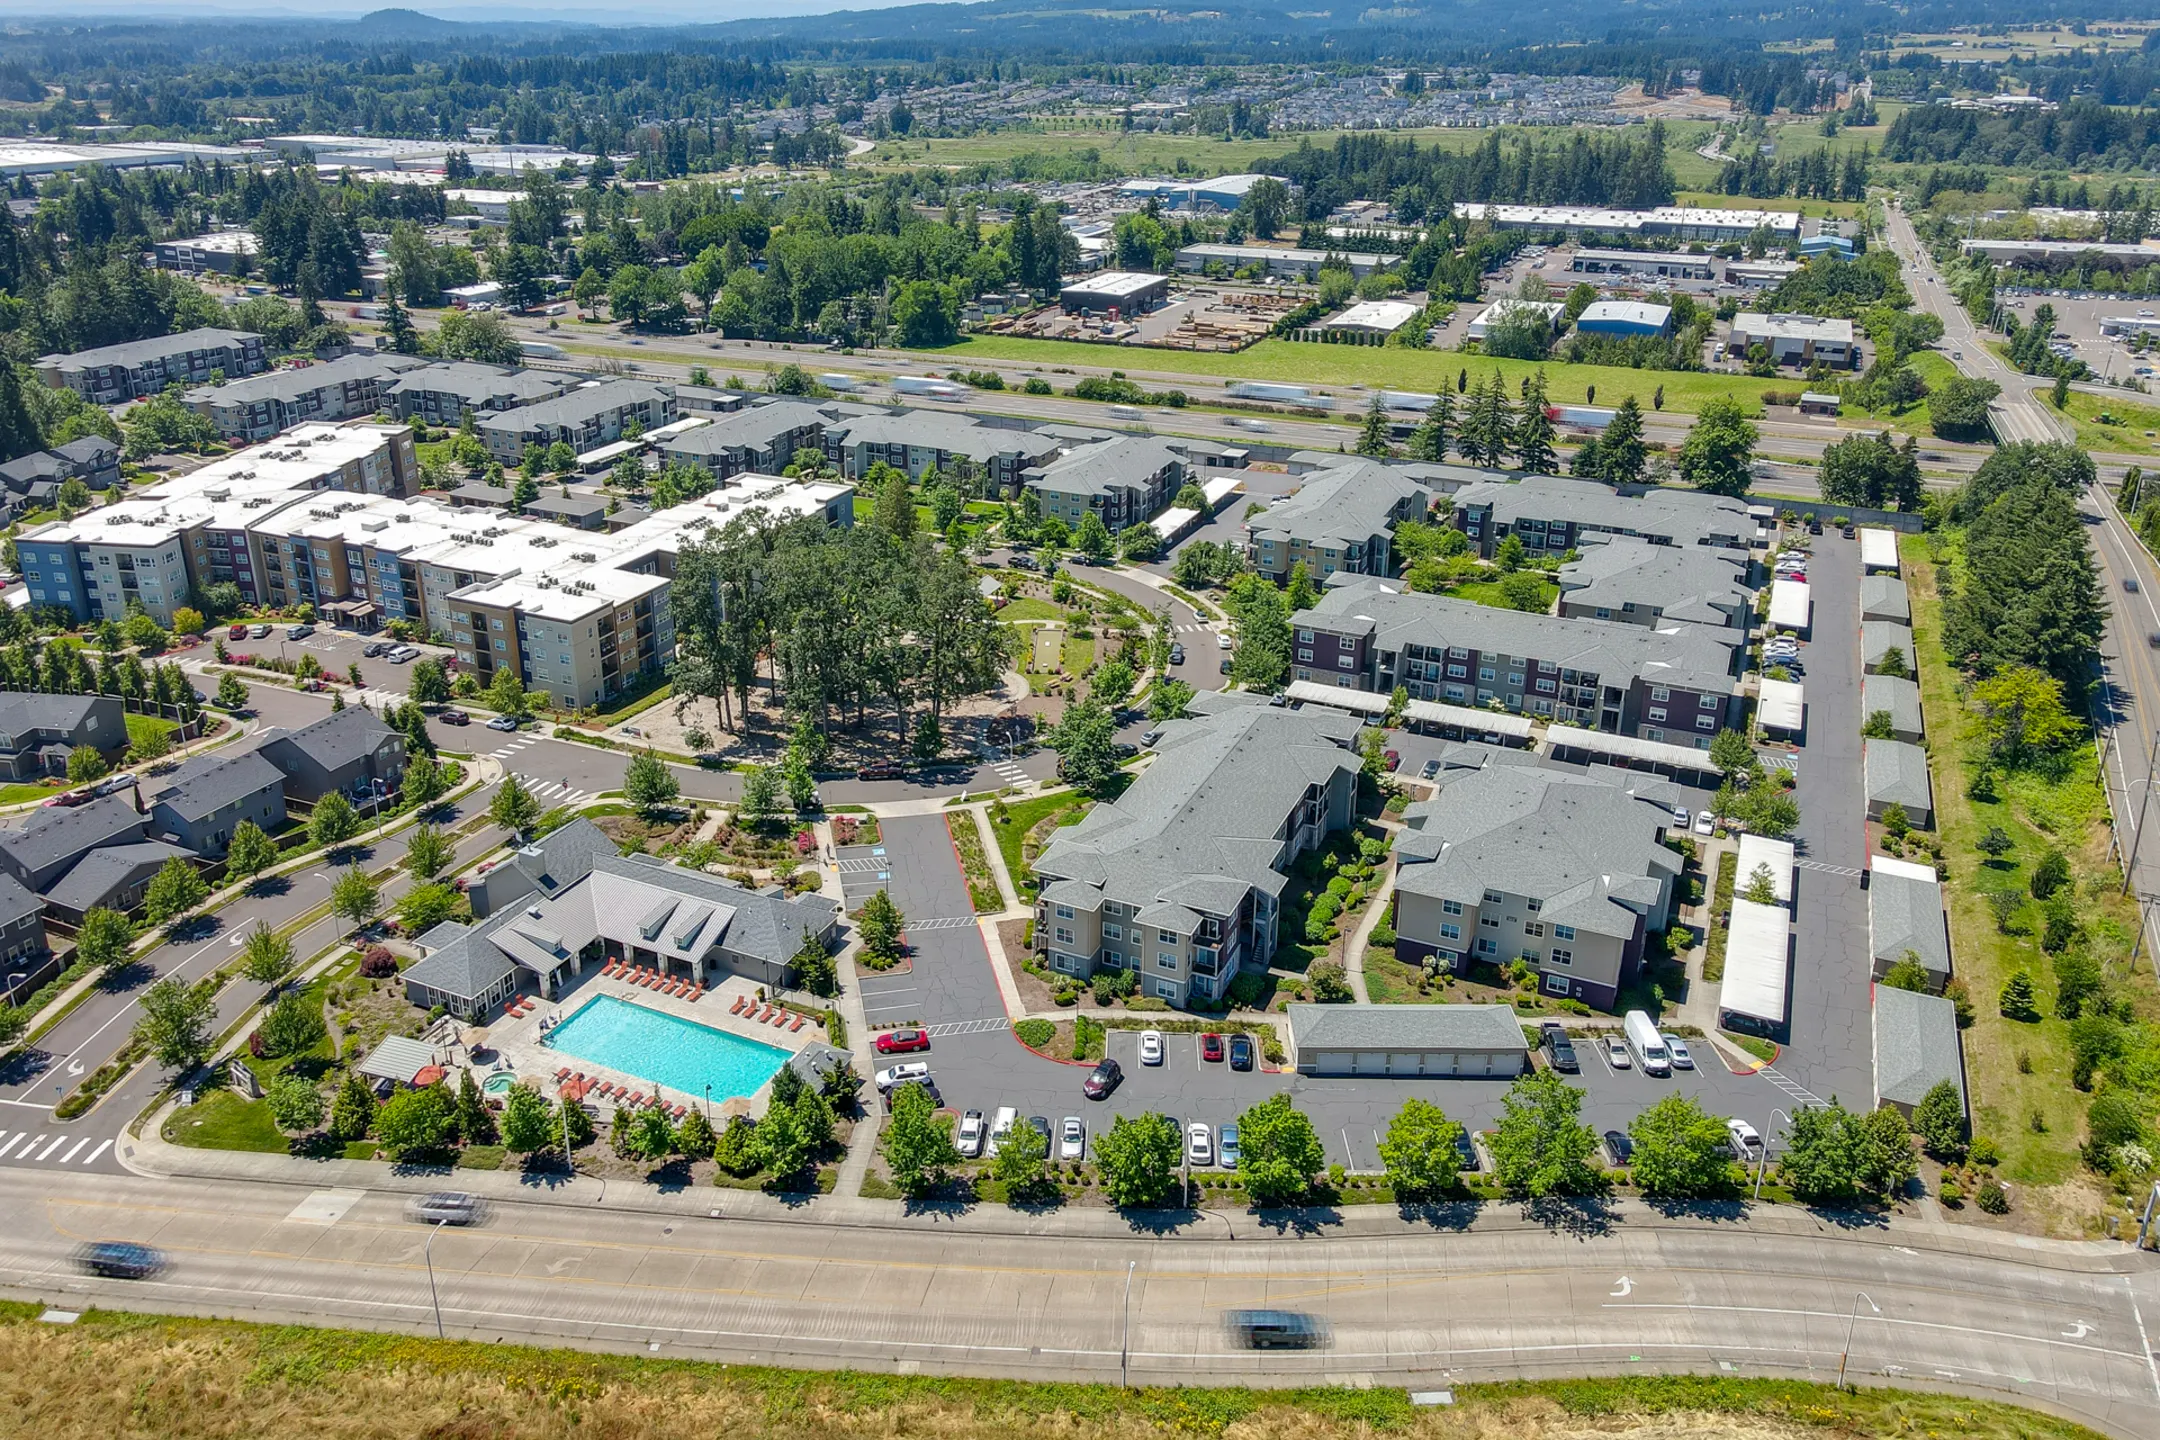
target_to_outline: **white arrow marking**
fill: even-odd
[[[1899,1253],[1909,1256],[1917,1257],[1918,1252],[1910,1248],[1902,1246],[1894,1246],[1893,1248]]]
[[[1616,1288],[1609,1293],[1614,1298],[1622,1298],[1631,1294],[1633,1287],[1632,1279],[1624,1275],[1618,1279]]]
[[[68,1070],[68,1074],[72,1076],[78,1076],[84,1073],[85,1068],[82,1062],[78,1060],[71,1063]]]
[[[236,948],[245,942],[246,934],[236,931],[228,940],[228,945]]]
[[[2092,1328],[2083,1320],[2074,1322],[2073,1328],[2061,1332],[2064,1338],[2077,1339],[2082,1339],[2093,1333]]]

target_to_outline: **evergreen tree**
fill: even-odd
[[[384,336],[388,349],[397,354],[415,355],[421,353],[420,337],[409,316],[393,293],[387,293],[384,317]]]
[[[1620,402],[1611,421],[1598,441],[1599,472],[1603,478],[1616,484],[1636,484],[1643,479],[1647,456],[1642,412],[1633,395],[1629,394]]]
[[[1413,459],[1431,463],[1444,463],[1453,437],[1455,425],[1455,408],[1453,395],[1443,387],[1408,443]]]
[[[1391,452],[1389,425],[1380,396],[1376,393],[1370,401],[1360,437],[1354,448],[1356,454],[1372,458],[1384,458]]]
[[[1539,371],[1532,378],[1523,396],[1512,433],[1518,468],[1536,474],[1552,474],[1557,472],[1558,464],[1554,426],[1546,411],[1547,395],[1543,372]]]

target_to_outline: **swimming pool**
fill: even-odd
[[[500,1072],[488,1076],[482,1083],[483,1093],[491,1095],[505,1095],[516,1083],[516,1076],[507,1072]]]
[[[714,1099],[748,1097],[765,1084],[790,1057],[788,1051],[659,1012],[607,995],[599,995],[550,1031],[549,1046],[562,1054],[652,1081],[687,1096],[702,1095],[709,1084]]]

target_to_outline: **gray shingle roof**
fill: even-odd
[[[1925,752],[1916,745],[1896,740],[1867,739],[1863,746],[1866,796],[1871,802],[1898,803],[1910,810],[1932,810],[1932,793]]]
[[[43,807],[32,812],[21,829],[0,833],[0,848],[32,874],[70,856],[101,846],[142,839],[144,820],[128,800],[117,795],[96,799],[77,807]]]
[[[1909,625],[1911,613],[1906,584],[1898,577],[1882,574],[1867,574],[1861,580],[1861,613],[1864,620],[1889,621]]]
[[[1658,607],[1665,619],[1719,626],[1729,625],[1752,604],[1753,593],[1743,582],[1743,556],[1739,551],[1655,544],[1635,537],[1619,537],[1583,547],[1581,558],[1562,567],[1557,576],[1564,603],[1608,608],[1617,614],[1626,606]]]
[[[35,730],[70,732],[77,728],[97,704],[101,697],[88,695],[66,695],[24,692],[0,692],[0,733],[19,735]]]
[[[187,403],[239,405],[273,400],[287,402],[325,387],[370,379],[381,380],[425,366],[427,362],[416,357],[387,353],[354,352],[329,361],[296,368],[285,368],[215,386],[201,386],[185,393]]]
[[[1869,874],[1868,895],[1871,956],[1887,965],[1896,963],[1907,950],[1913,951],[1931,975],[1946,978],[1952,973],[1951,953],[1943,907],[1942,891],[1940,885],[1879,869]]]
[[[1029,482],[1064,494],[1103,495],[1114,489],[1137,489],[1146,487],[1155,475],[1168,466],[1183,466],[1182,458],[1162,441],[1146,437],[1123,436],[1093,445],[1080,447],[1045,466]]]
[[[81,913],[107,902],[134,880],[154,872],[174,857],[193,859],[193,852],[161,841],[143,841],[104,847],[88,853],[44,893],[50,903]]]
[[[42,902],[10,874],[0,871],[0,926],[10,925],[42,910]]]
[[[596,417],[642,403],[664,401],[668,395],[657,385],[643,381],[611,380],[593,386],[581,387],[545,400],[495,414],[478,421],[479,428],[515,434],[542,427],[578,428]]]
[[[1874,1047],[1878,1098],[1910,1106],[1916,1105],[1934,1085],[1947,1078],[1955,1082],[1962,1100],[1967,1100],[1955,1006],[1949,998],[1877,985],[1874,1006]]]
[[[1431,505],[1432,491],[1392,467],[1360,458],[1357,462],[1321,470],[1292,496],[1246,522],[1254,539],[1294,540],[1316,545],[1340,547],[1362,543],[1391,530],[1398,515],[1419,518]]]
[[[1862,718],[1878,710],[1889,711],[1893,728],[1902,734],[1924,734],[1924,720],[1919,688],[1916,682],[1901,677],[1870,675],[1864,677],[1862,685]]]
[[[1517,1015],[1510,1006],[1481,1004],[1404,1005],[1293,1003],[1287,1007],[1294,1046],[1300,1054],[1314,1051],[1381,1050],[1404,1052],[1427,1050],[1526,1052],[1528,1047]]]
[[[617,856],[620,847],[592,821],[579,817],[518,851],[507,864],[523,875],[542,894],[550,895],[587,877],[598,858]]]
[[[1034,462],[1055,455],[1061,447],[1058,438],[1041,433],[980,424],[965,415],[935,411],[881,412],[857,416],[839,415],[827,423],[827,433],[840,435],[842,444],[849,447],[863,444],[904,445],[943,451],[984,463],[1001,454],[1013,454]]]
[[[372,753],[383,740],[399,734],[365,707],[348,707],[295,730],[268,732],[264,744],[276,741],[292,744],[325,768],[334,770]]]
[[[253,750],[235,755],[211,754],[187,762],[148,798],[153,806],[165,806],[188,820],[200,819],[269,788],[282,786],[283,776],[276,766]]]
[[[580,519],[604,513],[609,502],[609,497],[589,492],[574,491],[570,496],[544,493],[521,507],[526,515],[553,516]]]
[[[1457,509],[1489,506],[1493,522],[1514,531],[1520,520],[1567,521],[1583,528],[1658,538],[1679,546],[1726,543],[1751,537],[1755,529],[1744,501],[1687,490],[1654,487],[1637,496],[1622,496],[1615,488],[1602,482],[1526,474],[1517,481],[1468,485],[1456,494]]]
[[[737,449],[764,450],[791,432],[812,427],[823,427],[827,418],[816,407],[799,401],[785,400],[766,405],[754,406],[719,417],[669,440],[663,447],[666,455],[690,458],[709,456]]]
[[[1861,628],[1861,646],[1864,665],[1870,669],[1880,663],[1889,649],[1894,647],[1899,650],[1909,671],[1915,669],[1914,635],[1908,626],[1894,621],[1863,621]]]
[[[211,327],[203,327],[183,333],[154,337],[63,355],[43,357],[41,364],[56,362],[65,371],[82,371],[104,367],[131,367],[166,357],[225,347],[240,348],[249,340],[260,341],[262,337],[254,333]]]
[[[113,441],[101,435],[88,435],[52,448],[50,453],[80,465],[95,465],[101,462],[117,463],[120,448]]]
[[[478,410],[494,405],[507,406],[537,403],[561,392],[569,382],[566,376],[549,373],[509,369],[470,362],[429,364],[402,377],[388,392],[394,398],[409,393],[435,393],[455,396],[463,402],[463,407]]]

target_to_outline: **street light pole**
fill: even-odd
[[[1120,1361],[1120,1388],[1128,1387],[1129,1360],[1130,1296],[1136,1261],[1129,1261],[1127,1278],[1124,1290]]]
[[[1841,1353],[1837,1385],[1841,1390],[1844,1386],[1848,1360],[1857,1319],[1858,1308],[1861,1300],[1866,1300],[1872,1312],[1879,1317],[1882,1313],[1874,1301],[1864,1292],[1856,1291],[1851,1314],[1849,1318],[1848,1331],[1844,1349]]]
[[[1760,1194],[1766,1168],[1769,1145],[1769,1137],[1764,1135],[1758,1162],[1753,1198],[1757,1203],[1760,1199]],[[1789,1127],[1793,1122],[1791,1116],[1780,1109],[1773,1108],[1770,1113],[1772,1118],[1783,1115]]]
[[[432,1266],[432,1243],[446,1222],[439,1220],[435,1224],[424,1247],[424,1256],[426,1263],[436,1326],[439,1339],[444,1338],[444,1330],[436,1282]]]

